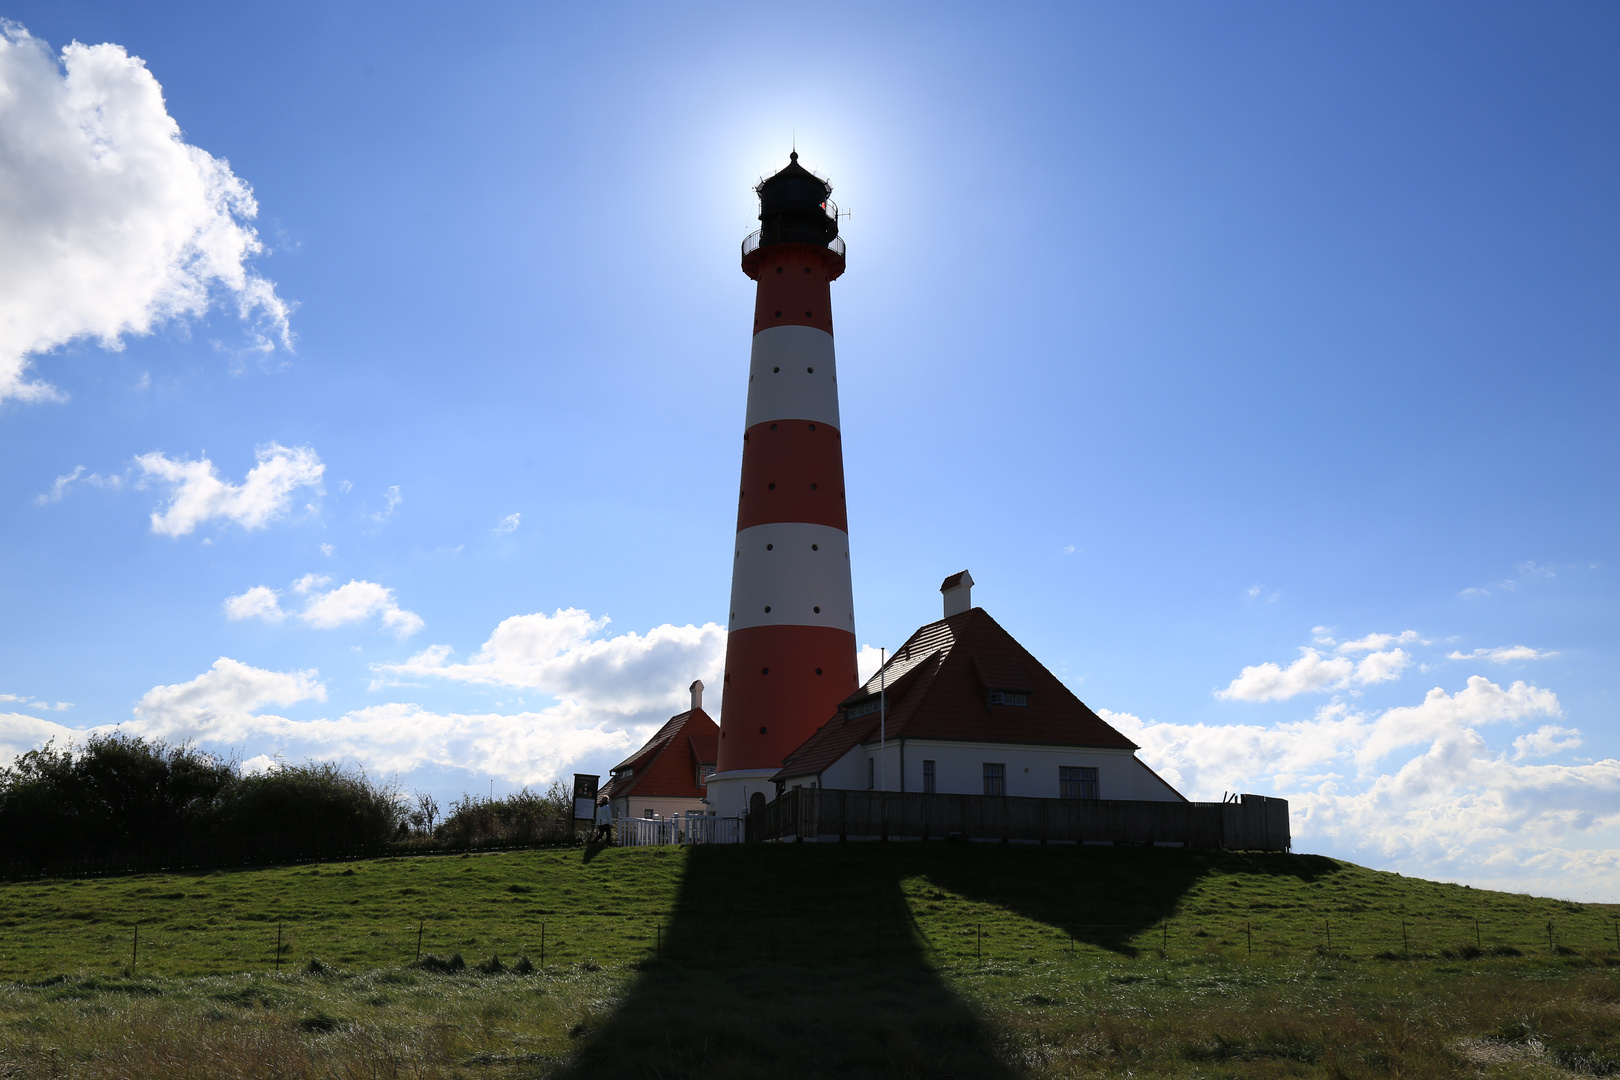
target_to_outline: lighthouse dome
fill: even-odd
[[[796,151],[790,155],[790,164],[755,187],[761,202],[760,223],[760,246],[779,243],[804,243],[826,246],[838,236],[837,208],[830,198],[831,184],[799,165]]]

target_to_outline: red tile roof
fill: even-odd
[[[707,788],[700,781],[700,765],[714,766],[719,738],[718,725],[699,708],[673,716],[644,746],[612,770],[613,778],[601,788],[599,796],[610,799],[628,796],[702,798]]]
[[[875,712],[849,719],[849,707],[866,704],[886,684],[886,738],[923,738],[963,741],[1136,750],[1135,744],[1095,714],[980,607],[920,627],[884,667],[841,704],[839,712],[785,759],[776,780],[822,772],[857,745],[878,738],[879,715]],[[989,694],[995,690],[1027,695],[1028,705],[989,705]]]

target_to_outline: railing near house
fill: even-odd
[[[1153,844],[1237,850],[1289,850],[1291,843],[1287,800],[1247,794],[1235,802],[1211,803],[1039,798],[795,788],[745,819],[748,841],[927,840],[953,839],[1003,842]]]
[[[724,817],[687,810],[684,815],[685,825],[684,842],[690,844],[731,844],[742,843],[745,838],[742,818]]]
[[[727,844],[742,843],[745,839],[742,819],[736,818],[723,818],[710,814],[694,811],[689,811],[664,819],[657,819],[625,817],[615,821],[618,846],[634,847],[673,844]]]
[[[615,829],[618,846],[632,847],[679,844],[681,832],[678,818],[667,819],[623,817],[615,820]]]

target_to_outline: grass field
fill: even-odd
[[[0,885],[0,1076],[705,1076],[1073,1076],[1103,1074],[1233,1076],[1620,1075],[1620,953],[1615,910],[1407,879],[1317,857],[1119,848],[855,844],[538,852]],[[482,974],[494,955],[508,968],[526,956],[535,972]],[[431,970],[455,953],[469,966],[456,975]],[[430,968],[415,967],[419,934]]]

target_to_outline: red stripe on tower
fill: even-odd
[[[775,797],[770,779],[785,757],[826,721],[858,683],[843,467],[829,285],[844,272],[845,261],[830,184],[798,165],[796,152],[787,167],[759,184],[761,228],[743,242],[742,268],[757,284],[754,321],[717,769],[707,788],[711,809],[727,817]]]

